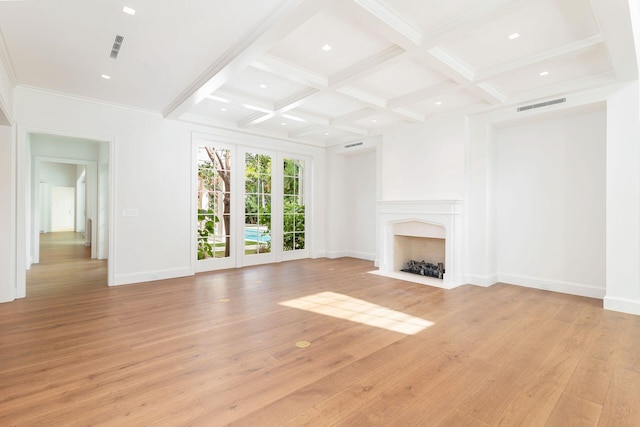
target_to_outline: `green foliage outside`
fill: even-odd
[[[272,182],[271,157],[266,155],[251,153],[247,153],[245,157],[245,224],[260,224],[266,227],[265,235],[271,235],[271,189]],[[305,248],[305,206],[301,202],[304,198],[302,192],[302,163],[296,160],[284,159],[283,184],[284,201],[283,206],[283,250],[288,251]],[[214,236],[216,231],[216,224],[221,221],[215,214],[213,209],[198,209],[198,259],[216,257],[216,248],[220,245],[210,242],[210,237]],[[198,169],[198,177],[208,195],[210,201],[214,200],[216,191],[225,191],[224,185],[218,177],[220,173],[227,172],[212,157],[212,162],[203,162]],[[272,249],[270,240],[266,244],[265,253]],[[225,192],[225,198],[230,193]]]
[[[200,226],[198,228],[198,244],[197,251],[199,260],[207,258],[214,257],[215,244],[210,243],[209,238],[210,235],[215,235],[215,224],[219,221],[217,217],[211,209],[198,209],[198,222]]]

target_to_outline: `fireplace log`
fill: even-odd
[[[428,263],[423,260],[422,261],[410,260],[407,264],[406,268],[401,270],[401,271],[419,275],[437,278],[442,279],[444,274],[444,263],[438,263],[437,265],[430,263]]]

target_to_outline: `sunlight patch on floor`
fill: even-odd
[[[409,335],[417,334],[435,323],[426,320],[355,298],[342,294],[331,292],[323,292],[282,302],[280,305],[351,321]]]

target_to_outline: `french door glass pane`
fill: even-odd
[[[293,159],[284,159],[283,182],[284,182],[283,228],[283,251],[289,251],[305,249],[305,225],[304,184],[303,180],[304,170],[304,161]]]
[[[211,147],[198,147],[198,231],[197,246],[198,259],[219,258],[229,257],[231,252],[230,242],[231,234],[231,218],[230,214],[231,198],[231,162],[230,149],[218,149]]]
[[[244,248],[247,255],[271,252],[271,196],[272,192],[271,185],[271,168],[272,160],[271,156],[246,152],[245,159],[245,215]]]

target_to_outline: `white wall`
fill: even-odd
[[[12,74],[10,74],[10,70],[6,65],[4,55],[5,51],[1,46],[0,49],[0,125],[9,125],[11,121],[11,117],[13,112],[13,89],[15,82]],[[4,44],[4,41],[0,39],[0,43]]]
[[[496,130],[494,139],[495,175],[496,242],[498,281],[602,298],[605,292],[605,164],[606,116],[603,110],[536,122],[530,124]]]
[[[347,156],[345,160],[345,185],[347,194],[344,219],[346,223],[347,238],[346,249],[349,256],[370,260],[374,260],[376,255],[376,178],[377,168],[375,151],[365,151],[364,153]]]
[[[98,236],[91,236],[91,240],[97,240],[97,248],[96,259],[107,259],[109,251],[109,201],[109,144],[105,142],[99,142],[99,148],[97,171],[97,212],[93,221],[97,222],[95,228]]]
[[[337,153],[332,149],[327,156],[327,160],[324,179],[326,184],[326,201],[324,205],[324,215],[320,220],[326,224],[326,257],[333,258],[347,256],[348,242],[348,223],[347,219],[348,213],[347,208],[349,196],[347,189],[347,165],[348,157]]]
[[[637,81],[611,95],[607,101],[607,217],[606,222],[607,244],[607,287],[604,308],[636,314],[640,314],[640,100],[639,86]]]
[[[13,115],[13,88],[15,80],[5,62],[5,50],[0,48],[0,302],[10,301],[16,298],[16,256],[17,250],[23,250],[17,247],[16,217],[15,213],[16,205],[15,194],[16,176],[16,146]]]
[[[463,200],[465,187],[465,117],[460,114],[445,114],[424,123],[409,126],[385,132],[383,136],[382,153],[382,200]]]
[[[114,240],[114,258],[108,257],[114,274],[113,283],[118,284],[191,274],[190,193],[191,154],[189,149],[190,133],[187,127],[163,119],[160,115],[18,88],[16,92],[15,105],[15,117],[23,129],[32,129],[45,133],[77,136],[81,138],[114,142],[116,157],[110,160],[118,171],[115,180],[116,213],[120,213],[125,209],[137,209],[138,217],[116,215],[112,226],[117,230]]]
[[[66,187],[76,187],[76,171],[77,167],[75,164],[57,163],[44,161],[40,167],[40,182],[47,182],[53,186]]]
[[[40,163],[39,170],[39,183],[35,184],[40,186],[39,198],[39,230],[46,232],[51,232],[51,202],[50,195],[51,187],[76,187],[76,172],[77,166],[73,164],[47,162],[45,161]],[[36,202],[34,206],[38,205]]]
[[[109,267],[113,272],[113,285],[189,275],[195,271],[194,261],[191,255],[195,237],[191,231],[191,176],[192,172],[191,149],[191,136],[193,132],[219,133],[250,146],[255,137],[237,132],[216,130],[164,119],[158,114],[46,93],[18,87],[15,100],[16,119],[25,133],[58,134],[109,142],[109,165],[113,182],[113,205],[101,205],[101,209],[111,212],[114,220],[109,223],[113,246],[109,248]],[[314,222],[312,256],[325,251],[316,246],[324,241],[324,221],[317,221],[324,209],[324,182],[315,182],[312,218]],[[282,141],[281,147],[288,152],[306,154],[314,157],[314,178],[322,177],[324,169],[322,152],[319,148]],[[137,216],[123,216],[125,209],[128,213],[137,211]],[[26,137],[21,133],[19,144],[24,145]]]
[[[15,238],[13,226],[12,210],[14,206],[13,200],[13,190],[14,180],[12,176],[14,170],[13,163],[14,159],[13,152],[13,146],[12,129],[8,126],[0,126],[0,302],[10,301],[15,298]]]

